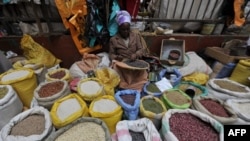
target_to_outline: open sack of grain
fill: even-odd
[[[118,121],[119,122],[121,120],[123,112],[122,107],[118,104],[113,96],[109,95],[105,95],[100,97],[99,97],[93,100],[90,104],[89,108],[89,112],[91,117],[98,118],[104,121],[108,127],[111,134],[115,132],[115,128]]]
[[[100,80],[97,78],[84,78],[79,81],[81,82],[78,82],[77,87],[77,91],[83,99],[84,100],[88,102],[90,102],[99,97],[103,96],[105,93],[104,87]]]
[[[182,91],[178,89],[173,89],[175,88],[164,91],[160,99],[162,100],[167,109],[184,109],[188,108],[192,105],[192,101],[190,97]]]
[[[214,78],[212,79],[210,79],[206,85],[208,92],[208,96],[210,96],[210,95],[225,101],[225,100],[229,99],[233,99],[242,98],[250,99],[250,88],[246,86],[232,80],[230,80],[227,78],[220,79]]]
[[[141,119],[133,120],[123,120],[118,122],[116,126],[116,131],[113,135],[112,133],[112,141],[161,141],[161,138],[159,133],[152,122],[149,119],[145,118],[139,118]]]
[[[83,99],[77,94],[73,93],[63,97],[56,100],[51,109],[50,112],[51,117],[53,124],[57,130],[58,129],[61,128],[67,125],[81,117],[83,117],[88,116],[88,112],[89,112],[87,105]]]
[[[160,131],[161,136],[164,141],[174,141],[185,140],[187,139],[191,141],[193,140],[206,141],[223,141],[224,139],[224,128],[222,124],[213,118],[208,115],[195,110],[189,109],[169,109],[165,114],[162,119],[162,127]]]
[[[234,110],[238,117],[239,118],[243,120],[239,120],[240,123],[238,124],[250,124],[250,109],[249,111],[250,103],[250,99],[227,99],[225,103],[231,108]]]
[[[110,62],[109,55],[107,52],[100,52],[102,53],[94,54],[83,54],[83,57],[81,61],[77,61],[71,65],[69,69],[70,73],[70,75],[74,78],[78,77],[79,78],[86,77],[88,71],[95,70],[101,68],[105,68],[110,66]]]
[[[24,106],[29,108],[33,97],[33,93],[38,84],[37,83],[37,79],[35,74],[33,70],[25,68],[20,68],[22,69],[11,70],[7,71],[4,73],[0,75],[0,84],[5,85],[11,85],[17,93]]]
[[[42,46],[38,43],[33,40],[32,36],[28,35],[29,34],[24,34],[21,40],[21,49],[23,50],[23,54],[27,59],[29,63],[42,64],[44,64],[46,68],[50,68],[56,65],[57,65],[63,61],[57,58],[48,50],[44,47]]]
[[[1,130],[3,126],[7,124],[13,117],[22,112],[23,106],[22,102],[21,101],[16,92],[11,85],[0,85],[0,111],[1,115],[0,126],[0,130]]]
[[[71,141],[69,140],[76,141],[111,141],[111,138],[108,127],[107,126],[103,121],[97,118],[89,117],[83,117],[81,118],[80,118],[66,126],[61,128],[55,132],[54,132],[44,141]]]
[[[123,109],[124,113],[125,119],[132,120],[134,120],[138,118],[140,102],[140,92],[136,90],[126,89],[128,90],[120,90],[115,93],[115,98],[116,100]]]
[[[188,81],[183,81],[181,82],[173,88],[178,89],[184,92],[190,96],[196,97],[197,96],[204,96],[208,95],[208,92],[206,87],[197,83],[192,82]]]
[[[98,78],[104,86],[105,93],[109,95],[114,95],[115,93],[115,88],[119,85],[120,81],[120,77],[118,73],[113,69],[109,67],[100,67],[102,68],[98,68],[94,70],[96,78]]]
[[[145,83],[148,82],[148,74],[147,70],[149,69],[149,65],[146,61],[140,60],[133,61],[127,60],[125,60],[121,62],[117,61],[112,61],[112,68],[119,74],[120,78],[120,80],[119,87],[125,89],[134,89],[140,91],[141,91]]]
[[[160,97],[162,94],[161,90],[157,87],[157,85],[153,82],[148,81],[148,82],[144,84],[142,91],[142,93],[144,96],[149,95],[155,96],[156,97]]]
[[[157,130],[159,130],[161,127],[161,121],[163,116],[167,110],[164,104],[159,98],[152,96],[148,95],[141,98],[140,103],[140,116],[143,117],[150,119],[153,123]]]
[[[45,74],[47,73],[47,69],[43,64],[33,63],[28,62],[30,61],[25,60],[21,60],[16,62],[13,64],[13,67],[14,69],[27,68],[34,70],[35,73],[37,77],[38,83],[38,84],[44,81],[45,81]]]
[[[34,91],[34,95],[33,100],[36,100],[37,104],[44,107],[50,111],[50,110],[52,106],[56,100],[67,95],[71,93],[68,83],[66,80],[55,80],[51,81],[48,81],[40,83],[38,86]]]
[[[173,86],[173,87],[177,85],[181,82],[182,78],[182,76],[178,69],[174,68],[171,72],[169,69],[162,69],[159,74],[161,79],[164,77],[169,80],[171,79],[170,76],[171,75],[175,75],[176,77],[172,80],[171,81],[171,82]]]
[[[194,98],[193,97],[193,101],[192,108],[198,111],[206,114],[210,116],[218,121],[223,124],[231,124],[237,121],[237,116],[233,109],[230,107],[223,101],[217,98],[206,96],[199,96]]]
[[[42,107],[36,107],[29,109],[17,115],[10,120],[8,124],[5,125],[2,129],[0,133],[0,140],[5,141],[37,141],[41,141],[46,139],[54,130],[51,120],[50,115],[48,110]]]
[[[48,70],[48,71],[45,75],[46,82],[47,81],[60,80],[64,80],[69,82],[72,78],[71,77],[69,70],[65,68],[56,68],[58,69],[54,69]]]

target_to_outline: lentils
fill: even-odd
[[[61,135],[57,137],[55,141],[71,141],[69,140],[76,141],[105,141],[105,132],[103,128],[99,125],[93,122],[82,122],[84,123],[79,123],[66,131]]]
[[[200,103],[211,113],[218,116],[223,117],[229,117],[229,115],[225,108],[220,104],[217,102],[213,100],[209,99],[202,99],[204,100],[200,100]]]
[[[39,97],[44,98],[44,97],[48,97],[58,93],[59,92],[63,89],[64,83],[59,81],[55,81],[55,82],[48,83],[44,85],[39,89],[38,93]]]
[[[170,127],[170,129],[178,139],[180,141],[188,141],[186,140],[195,141],[219,141],[219,135],[215,130],[209,123],[205,122],[193,115],[188,113],[176,113],[172,115],[171,116],[169,121]]]
[[[223,80],[215,80],[214,83],[218,85],[220,87],[224,89],[225,89],[236,92],[248,92],[243,86],[237,85],[229,81]]]
[[[121,99],[126,103],[132,105],[134,105],[135,100],[136,96],[132,94],[127,94],[125,95],[120,95]]]
[[[149,83],[146,87],[147,91],[155,93],[160,93],[161,92],[157,86],[153,83]]]
[[[56,79],[61,79],[66,75],[65,71],[61,70],[59,71],[58,71],[52,74],[49,74],[50,77]]]
[[[45,119],[43,115],[33,114],[35,115],[30,115],[12,127],[10,134],[10,135],[17,136],[23,136],[38,135],[42,134],[45,129]]]
[[[6,87],[0,87],[0,99],[4,98],[4,97],[8,92],[8,88]]]
[[[143,107],[144,105],[145,110],[150,111],[154,113],[158,114],[163,112],[163,109],[160,103],[159,103],[153,99],[145,99],[142,101]]]
[[[169,91],[165,93],[164,93],[168,100],[177,105],[182,105],[190,102],[189,99],[188,99],[178,91]]]

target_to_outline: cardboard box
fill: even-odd
[[[173,65],[182,66],[184,64],[185,46],[185,42],[184,40],[168,39],[163,39],[162,42],[161,47],[160,58],[160,62],[164,65]]]
[[[230,55],[230,51],[229,49],[225,49],[220,47],[207,47],[205,50],[205,54],[210,57],[224,64],[232,63],[236,63],[240,60],[245,59],[250,59],[250,56],[234,56]]]

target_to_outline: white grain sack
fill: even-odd
[[[240,113],[242,113],[248,117],[250,117],[250,113],[249,106],[250,108],[250,103],[244,102],[237,102],[239,103],[235,102],[230,103],[232,104],[232,106],[238,109]]]
[[[59,119],[63,121],[64,120],[69,117],[69,116],[73,114],[81,109],[81,106],[77,100],[78,99],[72,98],[67,100],[66,100],[61,103],[60,104],[58,107],[57,111],[57,115]]]
[[[97,101],[96,101],[93,106],[93,111],[98,112],[104,113],[108,113],[114,111],[118,106],[118,105],[115,101],[107,99],[101,99]]]
[[[68,130],[66,131],[61,135],[56,138],[55,141],[71,141],[69,140],[76,141],[105,141],[105,132],[103,128],[99,125],[93,122],[82,122],[84,123],[80,123],[74,126]]]
[[[1,81],[3,82],[8,81],[15,80],[19,78],[21,78],[28,75],[29,73],[29,71],[25,70],[21,70],[19,71],[15,71],[7,74],[2,77]]]
[[[98,93],[98,91],[103,87],[96,81],[88,81],[81,83],[80,87],[83,92],[88,95],[92,95]]]

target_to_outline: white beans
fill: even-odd
[[[103,128],[99,125],[93,122],[82,122],[84,123],[79,123],[66,131],[55,139],[55,141],[105,141],[105,132]]]

